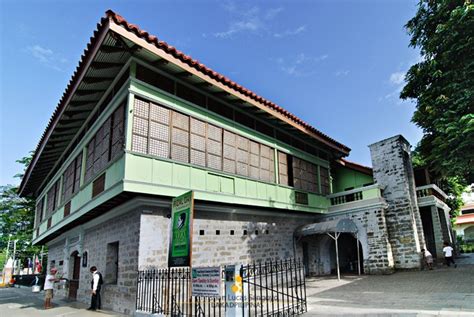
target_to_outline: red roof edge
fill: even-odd
[[[264,105],[270,109],[274,110],[323,139],[334,146],[346,155],[350,152],[350,148],[328,136],[288,111],[274,103],[258,95],[246,88],[238,84],[226,77],[214,71],[198,61],[178,50],[174,47],[169,45],[165,42],[160,40],[155,36],[151,35],[146,31],[140,29],[137,25],[129,23],[120,15],[111,10],[107,10],[106,15],[115,23],[123,27],[128,31],[133,33],[137,36],[154,45],[158,48],[171,55],[182,62],[230,88]]]
[[[359,164],[348,160],[343,158],[342,158],[337,162],[343,166],[347,167],[347,168],[355,170],[371,176],[373,176],[373,169],[370,167]]]

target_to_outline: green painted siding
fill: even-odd
[[[195,198],[201,200],[246,205],[312,212],[325,212],[329,205],[329,199],[319,195],[308,193],[309,206],[295,204],[294,189],[260,181],[208,170],[187,164],[149,157],[133,153],[127,153],[125,157],[125,168],[124,191],[151,194],[158,194],[173,197],[179,195],[184,191],[191,189],[195,191]]]
[[[365,184],[373,183],[373,177],[351,169],[342,166],[336,168],[332,170],[333,180],[332,184],[334,193],[341,192],[346,190],[346,188],[356,188],[361,187]]]

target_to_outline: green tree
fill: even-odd
[[[441,179],[456,179],[456,183],[464,185],[474,182],[474,171],[473,167],[474,157],[474,5],[468,0],[420,0],[417,13],[405,26],[411,36],[410,46],[421,49],[422,60],[410,68],[406,76],[406,84],[399,96],[403,99],[413,99],[416,103],[416,110],[411,120],[423,129],[423,136],[417,148],[421,158],[426,164],[429,170],[439,175]]]
[[[8,240],[12,241],[17,240],[16,248],[17,250],[17,258],[25,259],[39,253],[40,250],[38,246],[32,246],[31,242],[34,223],[35,211],[35,200],[28,198],[23,198],[18,195],[18,187],[10,185],[0,186],[0,249],[5,250],[8,244]],[[31,161],[32,153],[30,155],[19,160],[17,162],[24,165],[25,169]],[[5,260],[5,254],[3,253],[0,258],[0,267],[3,268],[3,264]],[[18,178],[23,178],[23,173],[14,176]],[[13,252],[12,247],[13,243],[10,244],[10,252]]]

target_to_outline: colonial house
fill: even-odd
[[[326,234],[328,230],[340,230],[339,249],[341,271],[371,274],[389,273],[396,269],[420,269],[420,249],[426,246],[439,257],[443,240],[452,240],[444,192],[428,182],[417,188],[410,158],[410,144],[400,135],[370,145],[373,168],[346,161],[350,149],[279,106],[232,81],[109,10],[97,27],[38,145],[20,186],[19,194],[36,198],[37,203],[33,243],[48,246],[48,266],[56,266],[69,280],[68,287],[60,290],[59,295],[87,302],[90,297],[90,266],[97,266],[104,276],[104,306],[126,313],[134,312],[137,269],[167,266],[171,199],[190,190],[194,191],[195,207],[193,234],[193,265],[202,266],[233,264],[302,256],[308,274],[330,274],[335,271],[334,241]],[[350,221],[355,230],[337,229],[340,220]]]

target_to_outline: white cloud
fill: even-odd
[[[277,38],[280,38],[289,36],[293,36],[301,33],[305,31],[307,26],[303,25],[301,26],[300,26],[295,29],[289,29],[284,31],[280,33],[274,33],[273,36]]]
[[[300,77],[304,77],[312,75],[316,72],[315,68],[318,63],[323,61],[329,57],[327,54],[314,57],[308,55],[304,53],[300,53],[295,56],[291,58],[286,58],[280,57],[272,60],[278,65],[280,70],[287,74],[291,76]]]
[[[351,72],[348,70],[341,70],[337,71],[333,74],[337,77],[342,77],[346,76]]]
[[[405,73],[406,72],[395,72],[390,75],[390,79],[389,79],[391,83],[395,85],[399,85],[403,83],[404,83]]]
[[[284,9],[280,7],[263,10],[256,6],[248,8],[244,8],[238,7],[233,1],[229,1],[222,4],[223,9],[229,13],[230,15],[228,27],[223,31],[215,32],[213,35],[218,38],[225,39],[231,38],[241,33],[258,34],[256,35],[268,34],[272,34],[270,31],[270,24],[278,15],[284,11]]]
[[[48,48],[45,48],[39,45],[32,46],[28,46],[25,50],[35,58],[42,64],[58,71],[64,71],[59,65],[67,63],[67,59],[56,53],[52,50]]]

